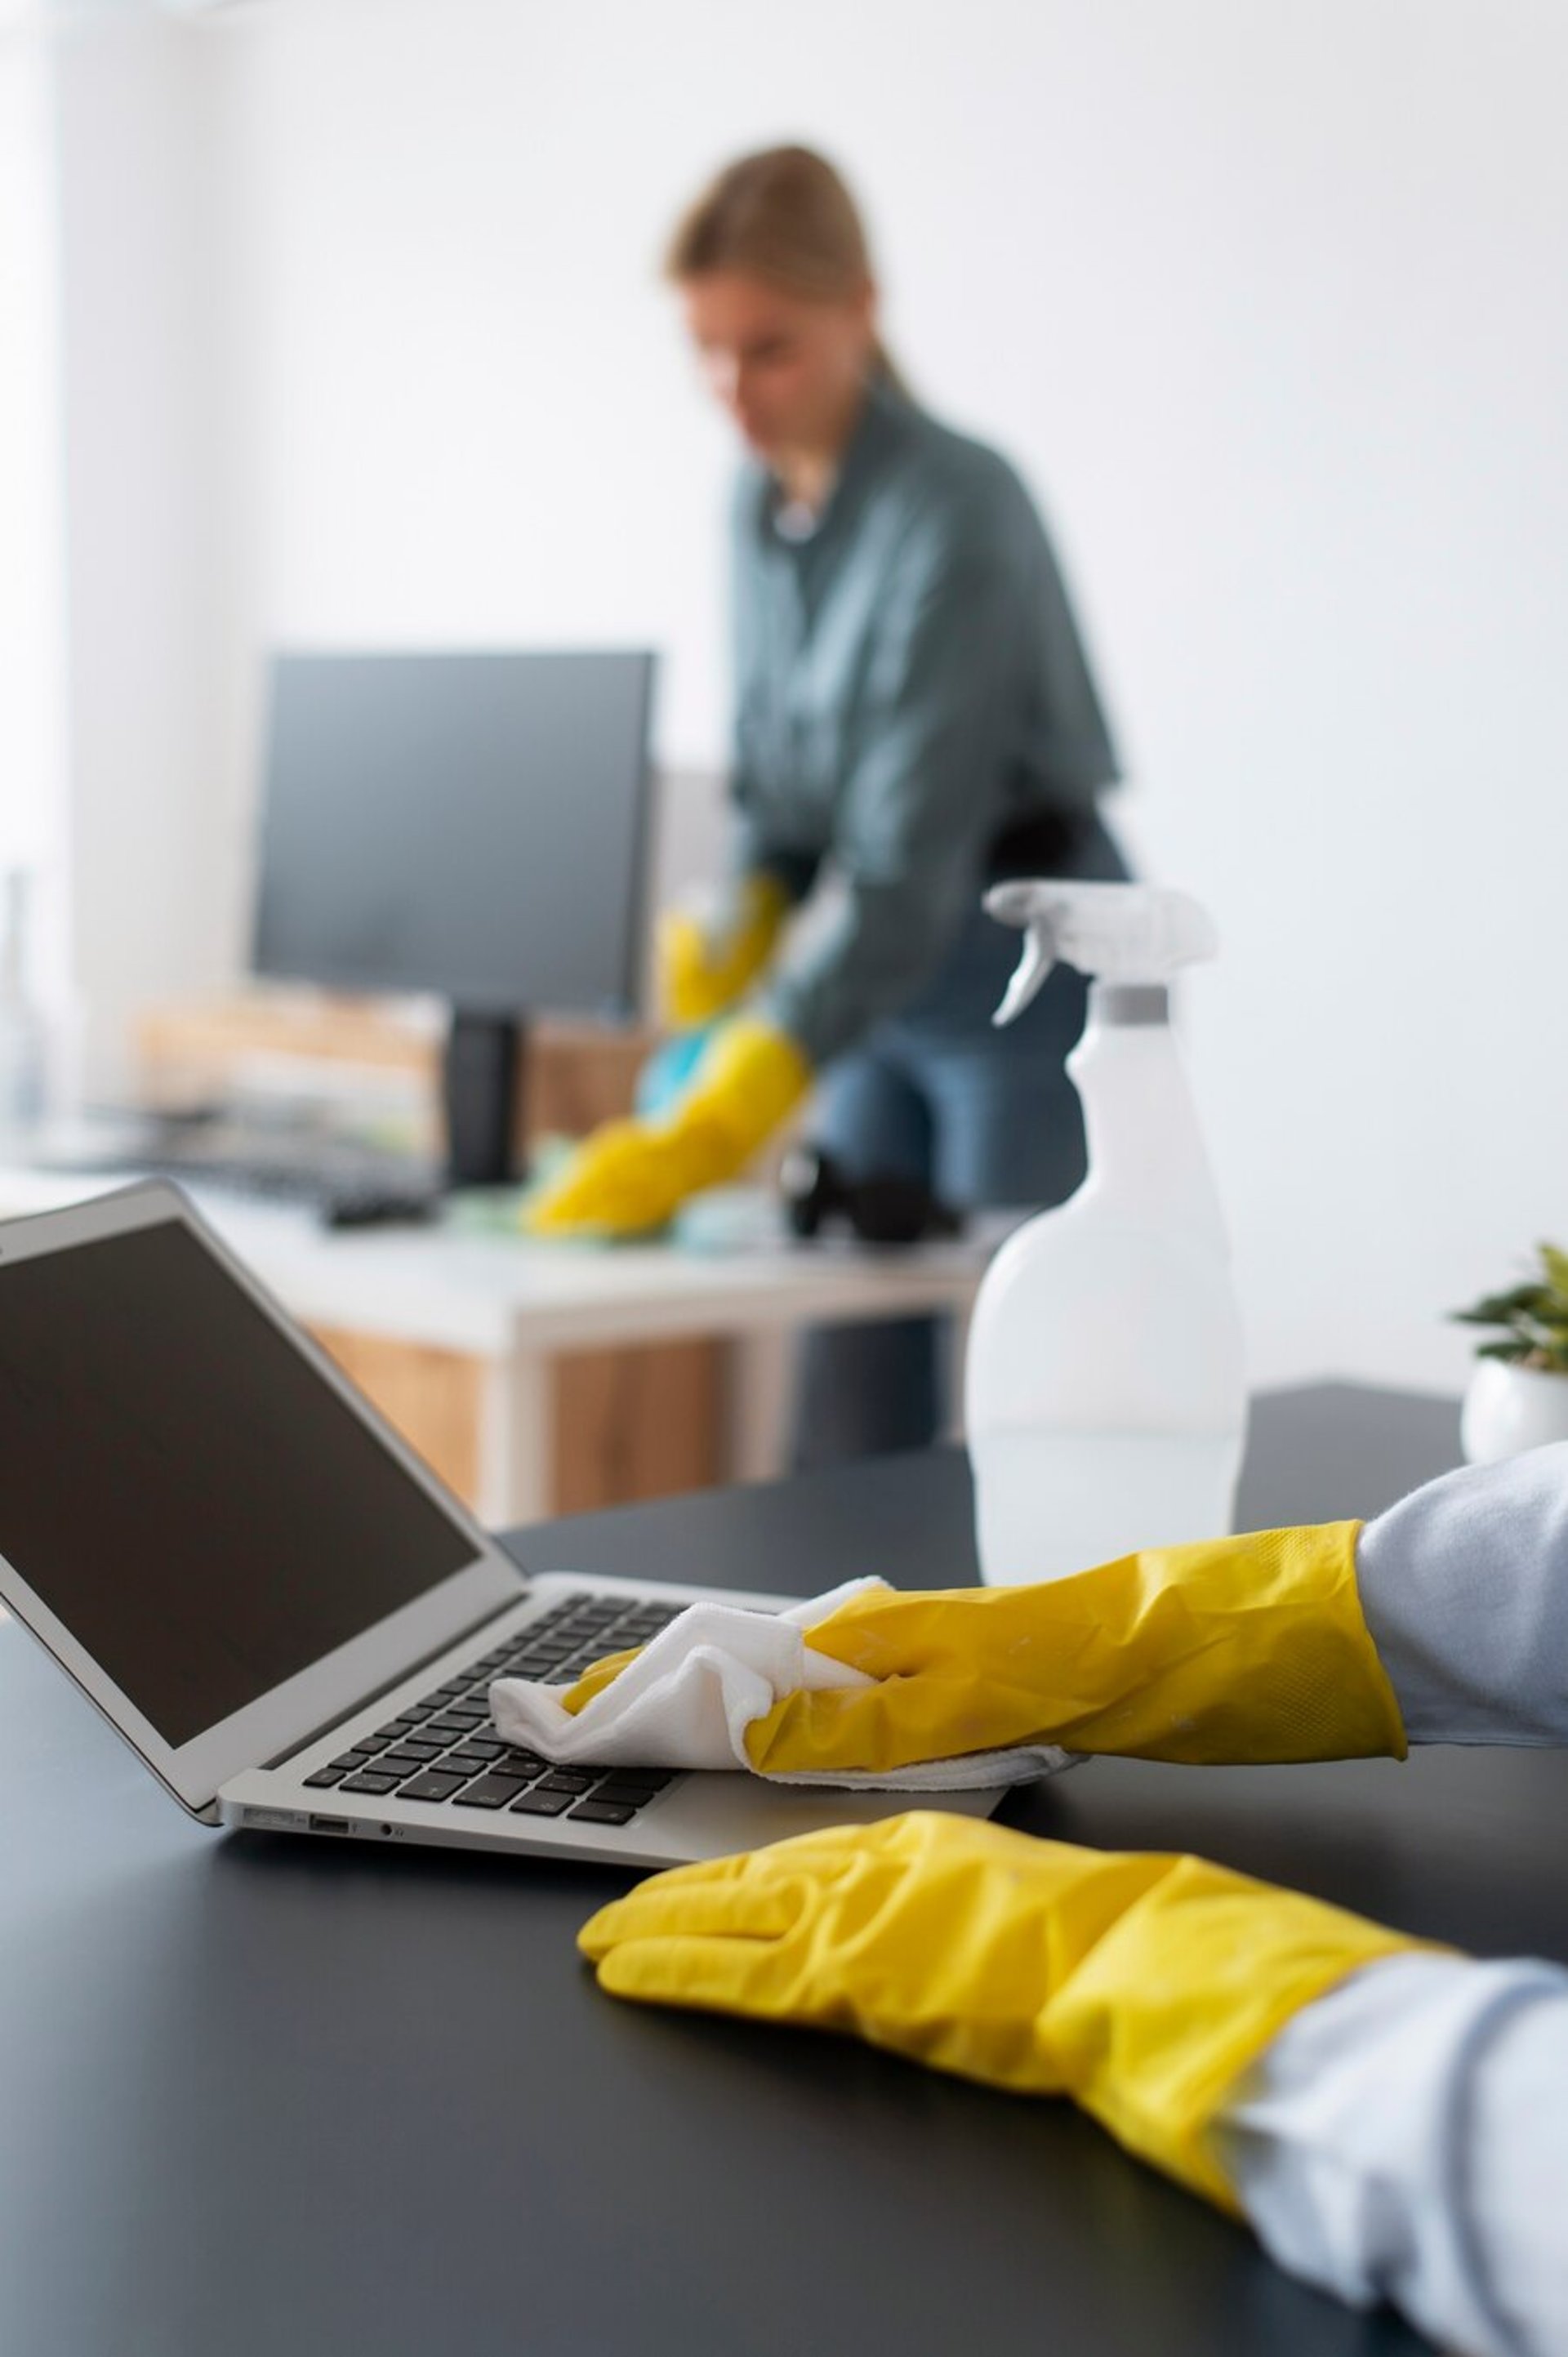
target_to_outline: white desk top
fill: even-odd
[[[756,1243],[732,1252],[665,1244],[611,1247],[467,1233],[438,1226],[327,1232],[307,1212],[192,1189],[201,1213],[295,1316],[306,1321],[496,1358],[523,1349],[554,1350],[902,1316],[968,1307],[993,1249],[1018,1215],[991,1215],[971,1239],[891,1251],[837,1242]],[[126,1181],[0,1167],[0,1219],[56,1209]]]

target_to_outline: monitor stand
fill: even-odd
[[[514,1182],[519,1176],[514,1145],[518,1101],[525,1052],[525,1028],[519,1015],[480,1014],[454,1007],[443,1056],[442,1092],[446,1139],[446,1181],[451,1187],[498,1186]]]

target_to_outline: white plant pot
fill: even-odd
[[[1555,1441],[1568,1440],[1568,1373],[1547,1372],[1501,1361],[1479,1360],[1464,1399],[1460,1439],[1466,1459],[1472,1463],[1490,1463]]]

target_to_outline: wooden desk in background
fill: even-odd
[[[616,1248],[544,1244],[438,1228],[326,1232],[302,1211],[192,1189],[213,1226],[460,1496],[493,1524],[653,1498],[779,1469],[779,1340],[811,1324],[967,1311],[997,1235],[891,1254],[847,1244],[767,1245],[717,1255],[658,1245]],[[287,1023],[272,1003],[155,1018],[145,1053],[148,1093],[165,1103],[212,1092],[248,1059],[299,1053],[406,1071],[433,1090],[436,1045],[372,1010],[306,1006]],[[625,1108],[648,1038],[542,1026],[535,1036],[533,1104],[558,1114],[569,1104],[583,1127]],[[79,1178],[0,1171],[0,1215],[48,1208],[96,1189]]]
[[[325,1231],[309,1213],[191,1187],[190,1193],[211,1227],[294,1317],[333,1349],[357,1381],[367,1369],[377,1385],[371,1394],[428,1458],[493,1523],[543,1513],[562,1491],[560,1361],[600,1358],[617,1368],[638,1358],[788,1333],[805,1326],[949,1311],[961,1318],[970,1307],[994,1238],[918,1247],[892,1255],[845,1243],[763,1245],[719,1254],[660,1243],[609,1249],[467,1232],[454,1227]],[[48,1211],[125,1182],[134,1172],[81,1177],[0,1168],[0,1218]],[[728,1455],[731,1416],[726,1383],[701,1395],[705,1443],[721,1461]],[[644,1469],[616,1434],[593,1469],[609,1484],[627,1486]],[[445,1465],[435,1450],[442,1408],[450,1416]],[[656,1405],[679,1431],[666,1380]],[[397,1367],[406,1368],[407,1393],[396,1391]],[[378,1342],[398,1356],[378,1360]]]
[[[551,1512],[573,1512],[677,1493],[721,1480],[725,1464],[725,1349],[703,1339],[556,1354],[551,1373],[554,1460],[548,1486]],[[171,1107],[226,1092],[248,1069],[338,1068],[410,1082],[427,1107],[429,1143],[435,1145],[440,1031],[379,1002],[280,991],[152,1010],[137,1026],[136,1050],[140,1090],[150,1103]],[[313,1332],[355,1382],[467,1503],[478,1505],[484,1486],[486,1366],[468,1352],[335,1326],[313,1325]],[[637,1074],[654,1042],[648,1029],[546,1018],[531,1027],[516,1136],[519,1157],[541,1135],[578,1135],[630,1110]]]

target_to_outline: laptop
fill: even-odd
[[[824,1825],[872,1822],[910,1805],[898,1794],[777,1787],[746,1775],[564,1770],[502,1744],[489,1718],[488,1686],[502,1674],[567,1683],[594,1658],[651,1636],[690,1601],[707,1598],[776,1611],[789,1598],[525,1568],[491,1539],[167,1181],[151,1180],[59,1211],[0,1223],[0,1601],[38,1639],[176,1800],[201,1822],[342,1840],[440,1844],[650,1867],[722,1855]],[[987,1790],[921,1798],[920,1805],[987,1814],[1002,1794]]]

